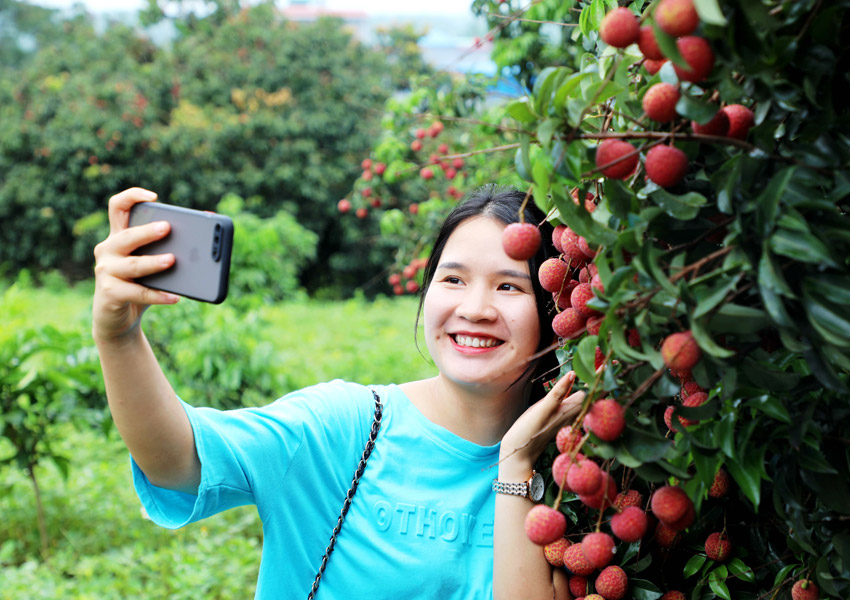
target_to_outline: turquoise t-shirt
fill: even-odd
[[[338,380],[297,391],[267,406],[227,411],[184,406],[191,422],[202,470],[198,496],[153,487],[133,461],[134,484],[140,500],[153,521],[166,528],[177,528],[235,506],[256,503],[263,525],[264,540],[256,599],[303,599],[308,595],[370,431],[375,405],[370,388]],[[397,386],[375,386],[384,405],[382,426],[317,593],[317,598],[376,599],[492,599],[492,555],[495,500],[490,481],[496,477],[499,445],[483,447],[463,439],[426,419]]]

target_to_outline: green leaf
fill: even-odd
[[[785,407],[779,399],[773,396],[767,395],[763,395],[749,399],[746,405],[757,409],[777,420],[790,424],[792,420],[790,415]]]
[[[769,238],[770,248],[777,254],[808,263],[818,264],[822,263],[829,266],[839,268],[838,263],[831,257],[828,247],[818,238],[812,234],[784,229],[777,229],[775,233]]]
[[[688,119],[695,121],[700,124],[706,124],[715,116],[720,109],[719,104],[699,99],[683,93],[677,102],[676,107],[676,112],[680,115]]]
[[[670,59],[672,63],[684,68],[690,68],[681,55],[676,44],[676,39],[665,32],[658,26],[655,19],[651,19],[654,34],[659,47],[664,56]]]
[[[699,212],[700,208],[706,204],[707,200],[704,196],[695,192],[691,192],[681,195],[675,195],[670,193],[663,189],[658,189],[649,195],[654,202],[664,209],[665,212],[675,219],[684,220],[690,220],[696,217]]]
[[[533,181],[532,174],[530,156],[530,140],[528,135],[522,135],[520,139],[520,146],[517,150],[514,163],[518,175],[524,180],[529,182]]]
[[[528,98],[526,97],[511,102],[506,106],[505,110],[508,115],[518,121],[525,124],[534,122],[537,118],[531,109]]]
[[[710,330],[715,333],[733,333],[740,334],[755,333],[771,324],[766,313],[756,308],[732,303],[727,303],[720,306],[711,319],[709,325]]]
[[[834,305],[819,298],[814,291],[804,287],[803,298],[803,305],[810,323],[826,340],[833,344],[843,347],[850,346],[850,314],[844,306]]]
[[[664,457],[672,447],[672,441],[666,438],[657,435],[653,435],[643,429],[639,429],[629,426],[623,436],[618,442],[628,449],[630,455],[637,459],[642,463],[654,462]]]
[[[734,459],[736,457],[734,441],[735,421],[735,415],[731,413],[726,413],[716,424],[714,430],[714,441],[727,457]]]
[[[773,586],[775,587],[779,586],[784,581],[787,576],[797,565],[791,564],[793,565],[788,565],[784,567],[779,571],[775,577]]]
[[[731,291],[737,287],[738,283],[743,276],[741,272],[725,280],[721,280],[717,285],[712,288],[699,290],[696,292],[697,302],[697,306],[693,313],[692,318],[699,318],[706,314],[715,308]]]
[[[765,237],[773,230],[776,218],[777,209],[780,201],[796,169],[795,165],[784,169],[771,178],[770,182],[764,190],[758,197],[756,201],[757,209],[757,218],[759,229]]]
[[[767,247],[764,247],[759,262],[759,266],[758,281],[759,285],[770,289],[789,298],[797,298],[791,289],[785,280],[783,272],[777,267]]]
[[[555,108],[562,111],[565,106],[567,98],[571,96],[585,78],[596,73],[596,69],[590,69],[571,74],[560,85],[555,94],[554,101]]]
[[[684,568],[683,573],[684,577],[688,578],[694,575],[703,565],[707,559],[706,555],[700,554],[696,554],[687,562]]]
[[[800,466],[812,472],[834,475],[840,474],[827,460],[820,451],[807,445],[803,445],[800,449],[797,459]]]
[[[727,564],[729,571],[738,578],[749,583],[753,583],[755,580],[755,576],[753,570],[749,567],[740,559],[736,557],[730,560]]]
[[[727,25],[727,21],[717,1],[718,0],[694,0],[694,4],[701,21],[708,24],[723,26]]]
[[[840,305],[850,305],[850,277],[835,275],[819,274],[815,276],[806,277],[803,282],[804,288],[817,290],[824,299]]]
[[[663,592],[654,584],[648,580],[638,579],[630,579],[629,586],[632,597],[635,600],[656,600],[662,596]]]
[[[707,318],[704,317],[700,319],[696,319],[691,322],[691,331],[695,340],[702,350],[713,356],[720,358],[728,358],[734,356],[735,352],[722,347],[715,343],[708,332],[706,325]]]
[[[726,463],[728,470],[746,496],[752,503],[755,510],[758,510],[760,499],[760,487],[761,475],[763,468],[763,457],[766,447],[762,447],[760,450],[749,448],[744,452],[739,452],[737,460],[730,458]]]
[[[725,582],[725,578],[721,578],[717,569],[711,572],[708,580],[709,586],[714,593],[725,600],[731,600],[731,595]]]
[[[572,365],[578,379],[586,384],[590,386],[596,377],[595,368],[595,350],[598,344],[597,336],[585,336],[574,350]]]
[[[549,146],[553,136],[563,122],[559,119],[555,118],[547,118],[540,123],[537,128],[537,140],[544,146]]]

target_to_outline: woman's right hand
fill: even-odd
[[[136,256],[130,254],[139,247],[165,237],[171,228],[164,220],[129,228],[129,216],[131,207],[136,203],[156,200],[156,193],[140,188],[129,188],[110,198],[108,208],[110,232],[107,238],[95,247],[95,290],[93,302],[93,335],[96,340],[103,341],[115,340],[136,329],[145,310],[152,304],[174,304],[180,299],[177,295],[152,289],[134,282],[135,278],[169,269],[174,262],[174,256],[170,254],[151,256]]]

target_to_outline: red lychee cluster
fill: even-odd
[[[405,293],[414,294],[418,292],[420,288],[416,278],[418,272],[426,267],[427,263],[427,258],[416,258],[403,268],[401,273],[392,273],[388,278],[388,282],[392,287],[394,295],[401,295]],[[403,286],[402,280],[406,280]]]
[[[675,486],[665,486],[656,490],[653,494],[650,501],[652,512],[659,522],[672,531],[677,532],[685,530],[693,523],[695,516],[694,504],[682,488]],[[658,531],[655,536],[658,537]]]

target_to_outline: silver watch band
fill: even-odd
[[[492,488],[493,492],[524,497],[528,497],[528,482],[512,483],[501,482],[497,479],[494,479],[492,483]]]

